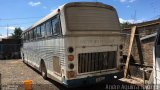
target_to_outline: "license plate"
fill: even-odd
[[[100,82],[106,79],[104,78],[106,77],[98,77],[97,79],[96,77],[96,82]]]

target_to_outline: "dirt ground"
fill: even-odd
[[[45,80],[36,72],[32,69],[30,68],[20,60],[1,60],[0,63],[0,72],[2,75],[1,74],[2,80],[2,84],[22,84],[24,80],[33,80],[33,84],[52,84],[49,81]]]
[[[21,87],[21,89],[20,89],[18,90],[21,90],[23,88],[24,88],[24,81],[27,80],[32,80],[33,85],[37,86],[35,87],[40,86],[53,86],[53,84],[47,80],[44,80],[39,73],[34,70],[22,62],[22,60],[18,59],[20,60],[0,60],[0,70],[1,78],[2,90],[4,89],[15,88],[18,86],[19,86],[19,88]],[[40,89],[43,90],[45,89]]]
[[[25,64],[23,62],[20,58],[19,60],[0,60],[0,70],[1,78],[2,90],[24,90],[24,81],[27,80],[32,80],[33,85],[32,86],[32,90],[108,90],[108,85],[116,84],[120,85],[118,84],[129,85],[125,83],[120,81],[116,81],[112,80],[112,82],[108,82],[111,84],[98,84],[85,87],[73,88],[69,88],[65,87],[62,85],[52,80],[48,79],[49,80],[44,80],[38,72],[32,68]]]

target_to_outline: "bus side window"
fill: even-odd
[[[34,30],[35,29],[31,30],[31,34],[32,38],[31,38],[33,41],[34,37]]]
[[[30,36],[29,41],[33,40],[32,39],[32,33],[33,32],[29,31],[29,38]]]
[[[53,35],[59,35],[60,33],[60,24],[58,14],[55,19],[54,17],[52,21],[52,25],[53,33],[52,31]]]
[[[28,30],[27,35],[27,41],[31,40],[30,39],[30,35]]]
[[[41,29],[39,25],[37,28],[37,38],[41,37]]]
[[[25,37],[26,35],[26,42],[28,39],[28,33],[27,31]]]
[[[37,29],[35,28],[33,32],[33,38],[36,39],[37,35]]]
[[[47,20],[46,26],[46,30],[47,36],[51,36],[52,34],[52,29],[51,24],[51,20],[49,20],[48,22]]]
[[[41,33],[42,37],[45,37],[45,24],[44,22],[41,26]]]
[[[30,40],[33,40],[33,30],[29,31],[30,35]]]

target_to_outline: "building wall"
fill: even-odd
[[[146,60],[146,65],[153,66],[153,50],[154,42],[149,42],[151,43],[147,43],[143,44],[143,49],[144,53],[143,51],[144,57],[145,62]]]
[[[7,59],[12,59],[16,58],[19,59],[20,58],[20,54],[21,40],[19,39],[2,39],[2,41],[0,41],[0,60]]]
[[[153,54],[152,56],[153,50],[154,40],[153,38],[149,40],[146,40],[146,42],[144,42],[143,41],[142,46],[144,61],[145,65],[153,66]],[[157,32],[158,29],[159,31],[160,24],[155,24],[153,25],[146,26],[136,29],[139,31],[140,37],[144,37],[146,36]],[[127,30],[123,30],[124,36],[123,34],[123,39],[124,51],[123,49],[124,54],[128,55],[127,54],[129,46],[130,36],[131,32],[130,32],[131,30],[129,29]],[[139,64],[139,58],[138,51],[136,43],[136,41],[134,41],[134,44],[132,48],[132,54],[137,64],[138,62]],[[143,25],[142,22],[141,25]]]

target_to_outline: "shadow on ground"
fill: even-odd
[[[53,89],[58,90],[129,90],[127,89],[134,90],[143,90],[143,88],[132,84],[127,83],[117,80],[112,80],[106,83],[102,83],[88,86],[82,86],[84,87],[80,86],[82,87],[72,88],[68,88],[50,79],[48,79],[54,86],[55,88]]]
[[[43,85],[41,84],[37,85],[33,85],[33,90],[143,90],[143,88],[139,86],[124,82],[121,81],[117,79],[111,78],[105,83],[101,83],[93,85],[88,86],[84,86],[73,88],[68,88],[65,86],[53,80],[48,78],[47,80],[52,84],[50,85]],[[32,66],[26,65],[28,66],[38,73],[40,74],[38,71],[31,67]],[[118,75],[122,76],[123,72],[119,73]]]

